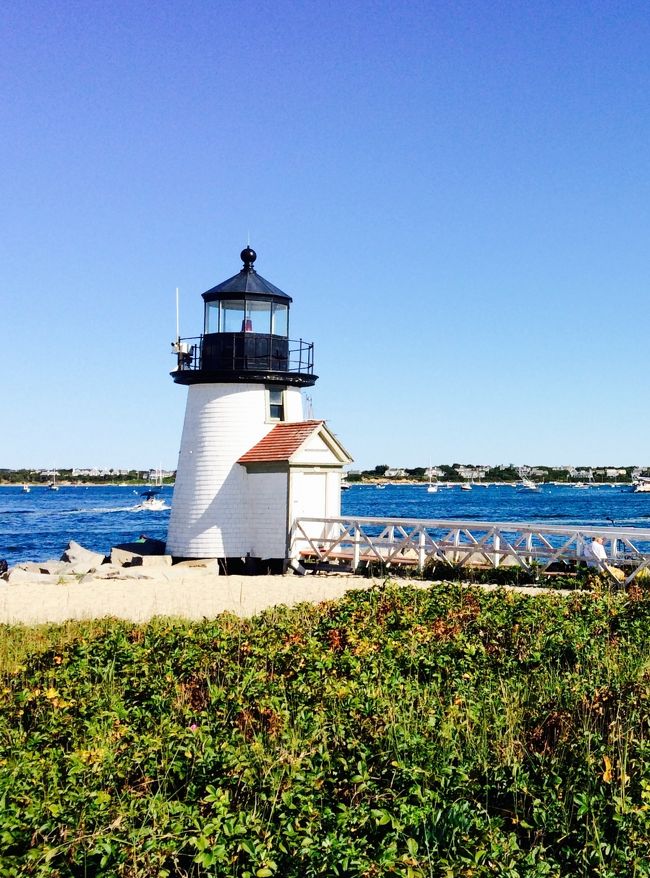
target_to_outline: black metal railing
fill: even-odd
[[[244,333],[218,333],[180,339],[172,344],[172,353],[177,357],[177,371],[236,372],[287,372],[297,374],[313,375],[314,366],[313,343],[265,334]]]

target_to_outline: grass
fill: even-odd
[[[650,688],[649,599],[645,592],[523,596],[502,590],[486,593],[449,584],[415,588],[388,583],[329,603],[274,609],[246,621],[227,614],[199,624],[161,618],[142,626],[111,620],[32,628],[4,627],[0,641],[0,876],[160,876],[296,876],[402,876],[408,878],[467,876],[645,876],[650,874]]]

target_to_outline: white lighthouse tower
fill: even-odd
[[[322,421],[304,420],[301,388],[313,386],[317,378],[313,370],[313,343],[289,340],[289,314],[292,298],[259,275],[253,267],[257,254],[249,246],[241,252],[243,267],[236,275],[204,293],[204,333],[200,338],[179,340],[175,345],[179,364],[171,374],[175,382],[189,387],[167,542],[167,552],[178,558],[219,558],[227,571],[236,571],[244,561],[249,570],[262,560],[275,569],[288,558],[288,536],[293,520],[298,516],[333,517],[340,515],[340,481],[342,466],[352,460]]]

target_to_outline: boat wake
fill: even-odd
[[[107,508],[103,507],[93,508],[78,508],[66,510],[38,509],[10,509],[0,510],[0,516],[5,515],[15,516],[18,515],[28,515],[42,517],[54,517],[74,515],[88,515],[111,514],[128,512],[139,507],[126,506],[122,507]]]

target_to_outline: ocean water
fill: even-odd
[[[429,494],[425,485],[389,485],[381,491],[371,485],[353,485],[342,493],[342,515],[492,521],[526,521],[560,525],[567,524],[650,528],[650,494],[634,494],[629,487],[594,485],[584,490],[566,486],[545,485],[538,491],[524,491],[511,486],[474,487],[471,491],[463,491],[457,486]],[[0,487],[0,557],[12,564],[28,560],[40,561],[59,557],[72,538],[90,549],[107,553],[113,545],[134,540],[142,534],[159,539],[166,538],[170,510],[155,511],[139,509],[142,488],[115,486],[63,486],[55,492],[39,487],[25,494],[20,487]],[[170,507],[174,488],[163,485],[162,496]]]

